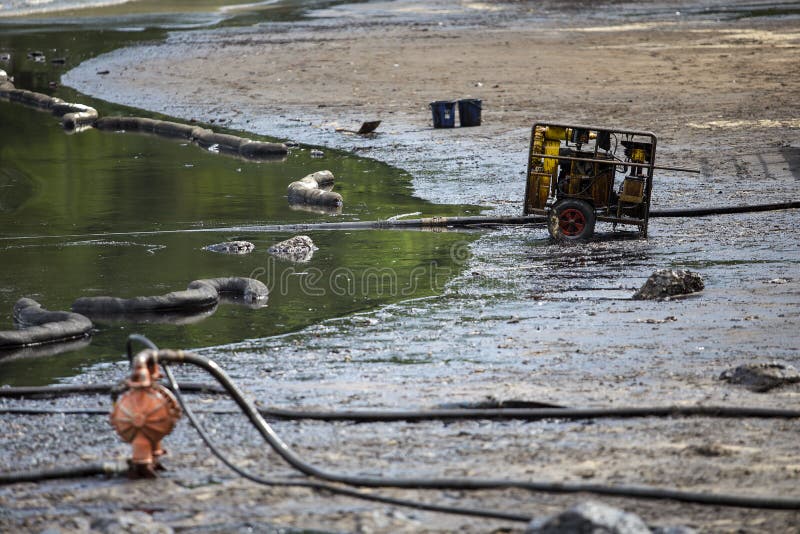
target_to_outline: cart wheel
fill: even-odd
[[[596,219],[593,208],[585,201],[573,199],[567,199],[556,204],[550,211],[548,230],[553,238],[559,240],[579,240],[588,238],[593,236]]]

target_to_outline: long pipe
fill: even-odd
[[[127,236],[138,236],[189,233],[218,233],[279,232],[290,233],[312,231],[388,229],[474,228],[484,226],[539,224],[547,224],[547,217],[543,215],[528,215],[526,216],[478,216],[432,217],[427,218],[313,223],[301,224],[282,224],[167,230],[122,232],[44,236],[0,237],[0,241],[9,241],[39,239],[52,239]],[[706,207],[652,210],[648,213],[650,218],[680,217],[700,217],[704,216],[753,212],[774,211],[800,208],[800,200],[787,202],[738,206]]]
[[[651,407],[603,408],[491,408],[412,410],[344,410],[340,411],[302,410],[273,407],[258,408],[258,412],[264,417],[285,420],[348,421],[363,423],[474,420],[520,420],[529,421],[552,420],[588,420],[603,419],[696,417],[742,419],[746,418],[761,419],[800,419],[800,410],[769,408],[705,406],[657,406]],[[72,414],[108,416],[109,410],[101,408],[41,408],[9,407],[0,409],[0,414],[29,415],[53,415]],[[218,415],[234,415],[240,411],[215,409],[198,411],[198,413]]]

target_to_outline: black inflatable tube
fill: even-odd
[[[108,131],[124,131],[155,134],[160,136],[185,139],[195,142],[203,148],[217,147],[222,152],[239,155],[249,159],[271,159],[284,156],[289,152],[285,144],[255,141],[229,134],[216,133],[209,129],[194,125],[146,118],[110,116],[97,119],[94,124],[97,129]]]
[[[220,299],[220,293],[236,295],[248,302],[262,301],[268,297],[268,289],[261,281],[248,278],[228,277],[222,278],[196,280],[190,283],[187,289],[158,296],[144,296],[127,299],[104,296],[79,298],[72,305],[72,310],[77,312],[95,316],[184,311],[200,311],[217,305]]]
[[[218,301],[218,295],[213,289],[206,287],[195,289],[171,292],[165,295],[136,297],[127,299],[107,296],[91,297],[81,297],[72,304],[73,311],[90,315],[121,315],[127,313],[145,313],[179,311],[202,310],[216,305]]]
[[[8,331],[0,331],[0,349],[13,349],[67,341],[89,336],[93,328],[91,321],[86,317],[80,314],[61,311],[50,311],[43,309],[39,303],[31,299],[23,298],[18,300],[14,306],[14,320],[21,329]]]
[[[253,303],[268,299],[268,289],[263,283],[256,279],[240,277],[225,277],[221,278],[205,279],[196,280],[190,283],[188,289],[199,289],[209,287],[213,289],[219,297],[225,295],[243,298],[244,302]]]

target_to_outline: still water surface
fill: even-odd
[[[12,328],[11,307],[20,296],[32,297],[50,310],[66,310],[79,296],[108,295],[123,297],[161,294],[185,288],[193,279],[226,276],[254,276],[265,282],[272,290],[267,306],[258,310],[235,304],[222,304],[209,315],[165,318],[144,324],[101,320],[90,343],[0,355],[0,385],[42,385],[78,373],[87,365],[120,359],[126,335],[138,331],[169,347],[195,348],[270,336],[393,301],[435,294],[462,266],[466,234],[385,231],[309,233],[319,248],[307,264],[295,264],[270,257],[265,251],[271,244],[291,236],[234,230],[238,227],[257,224],[377,219],[410,212],[443,216],[478,213],[475,207],[434,205],[413,196],[408,174],[378,162],[327,150],[324,158],[311,158],[308,147],[295,148],[284,162],[253,162],[205,151],[194,145],[145,135],[89,131],[66,136],[56,119],[46,113],[0,100],[0,329]],[[67,88],[50,86],[64,69],[94,55],[142,40],[163,38],[163,29],[132,32],[106,29],[106,23],[95,22],[76,32],[73,23],[15,24],[0,26],[0,51],[12,54],[0,67],[15,77],[16,86],[92,105],[103,115],[122,113],[161,117],[88,98]],[[337,178],[336,190],[346,198],[343,213],[335,215],[289,209],[285,196],[287,183],[321,169],[330,169]],[[255,243],[256,252],[241,257],[203,251],[204,245],[240,238]],[[30,50],[43,50],[48,60],[38,63],[26,57]],[[235,228],[231,231],[173,232],[203,228]],[[66,66],[51,64],[55,57],[66,57]]]

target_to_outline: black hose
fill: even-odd
[[[161,350],[153,354],[161,362],[189,363],[208,371],[230,393],[236,403],[276,453],[295,469],[309,476],[353,486],[453,490],[508,489],[522,489],[539,492],[560,493],[573,493],[584,492],[612,496],[662,500],[666,499],[699,504],[753,508],[800,510],[800,498],[758,497],[702,493],[638,486],[606,486],[590,484],[580,484],[492,479],[473,479],[455,478],[435,479],[413,478],[388,478],[350,475],[326,471],[304,461],[279,437],[222,369],[213,361],[198,355],[182,351]]]
[[[117,384],[87,384],[83,385],[61,385],[40,387],[36,386],[14,387],[0,388],[0,398],[24,398],[28,397],[47,398],[80,394],[92,395],[93,394],[111,394],[119,385]],[[216,385],[189,382],[181,383],[181,387],[185,392],[198,393],[218,394],[226,392],[225,390]]]
[[[359,499],[379,502],[387,504],[437,512],[523,522],[529,522],[533,517],[514,513],[434,504],[367,493],[348,488],[314,481],[298,481],[275,479],[268,479],[251,473],[241,468],[231,461],[213,442],[206,432],[185,400],[169,366],[163,365],[164,370],[171,387],[184,412],[204,442],[218,459],[239,475],[258,484],[269,486],[294,487],[305,487],[321,491],[326,491]]]
[[[6,473],[0,473],[0,485],[4,485],[28,482],[36,482],[54,479],[90,477],[99,475],[110,476],[120,475],[127,472],[128,468],[127,464],[118,462],[108,462],[106,463],[94,463],[81,466],[67,467],[40,470],[22,471]]]
[[[599,408],[505,409],[458,409],[415,411],[369,411],[365,410],[341,411],[309,411],[270,407],[257,409],[261,415],[270,419],[291,420],[348,421],[361,423],[472,420],[520,420],[529,421],[552,420],[579,420],[663,417],[704,417],[721,418],[792,419],[800,418],[800,410],[764,408],[699,406],[669,406],[663,407],[618,408],[611,409]],[[0,409],[0,414],[48,415],[57,414],[108,415],[108,409],[56,408],[34,408],[12,407]],[[241,410],[204,410],[196,413],[222,415],[238,414]]]
[[[708,207],[691,208],[651,210],[649,216],[655,218],[680,217],[697,217],[713,215],[744,213],[754,212],[773,211],[788,209],[795,209],[800,208],[800,201],[764,204],[736,206]]]

